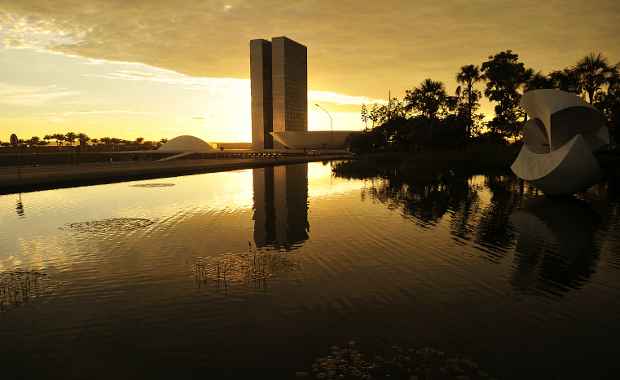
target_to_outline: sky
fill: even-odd
[[[535,1],[471,0],[434,1],[234,0],[215,1],[201,0],[0,0],[0,141],[7,141],[10,132],[26,138],[59,132],[83,132],[92,137],[112,136],[128,139],[143,137],[152,141],[188,133],[212,141],[251,141],[249,69],[249,40],[285,35],[308,46],[309,130],[329,129],[329,118],[313,104],[318,103],[334,116],[334,129],[363,129],[359,114],[360,104],[384,101],[389,91],[399,97],[426,78],[444,81],[449,92],[456,90],[454,78],[461,65],[482,63],[489,55],[512,48],[527,66],[545,73],[574,64],[578,59],[591,52],[602,52],[613,63],[620,61],[620,2],[616,0]],[[483,111],[492,112],[490,105],[484,104]]]

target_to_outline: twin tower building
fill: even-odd
[[[307,47],[285,37],[275,37],[270,41],[262,39],[250,40],[251,107],[252,113],[252,148],[256,150],[282,148],[278,141],[274,142],[271,132],[286,132],[293,131],[306,132],[308,128],[308,97],[307,74]]]

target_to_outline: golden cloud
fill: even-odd
[[[475,1],[412,1],[408,0],[366,1],[245,1],[145,0],[141,1],[103,0],[57,0],[49,3],[36,0],[0,0],[0,39],[9,45],[47,45],[49,49],[96,59],[139,62],[193,76],[248,78],[248,41],[253,38],[287,35],[309,46],[310,85],[316,89],[384,97],[388,86],[396,93],[429,77],[451,82],[460,65],[482,62],[487,56],[500,50],[512,49],[521,54],[527,64],[537,69],[550,70],[574,63],[577,58],[591,51],[604,51],[613,62],[620,57],[620,45],[617,40],[620,17],[620,2],[613,0],[592,2],[523,0],[518,2]]]

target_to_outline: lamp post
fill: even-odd
[[[330,113],[324,108],[319,105],[320,104],[315,103],[315,106],[325,112],[328,116],[330,120],[330,142],[332,145],[333,147],[333,119]]]

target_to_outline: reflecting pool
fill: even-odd
[[[470,357],[498,379],[545,378],[617,378],[620,307],[620,202],[613,184],[603,184],[571,199],[548,199],[509,175],[480,175],[464,178],[446,177],[420,184],[395,170],[374,177],[332,175],[332,163],[312,163],[0,196],[0,359],[2,378],[42,379],[179,378],[241,377],[251,369],[271,374],[272,378],[294,378],[297,371],[308,371],[314,359],[325,354],[332,345],[355,340],[369,345],[394,344],[433,348]]]

